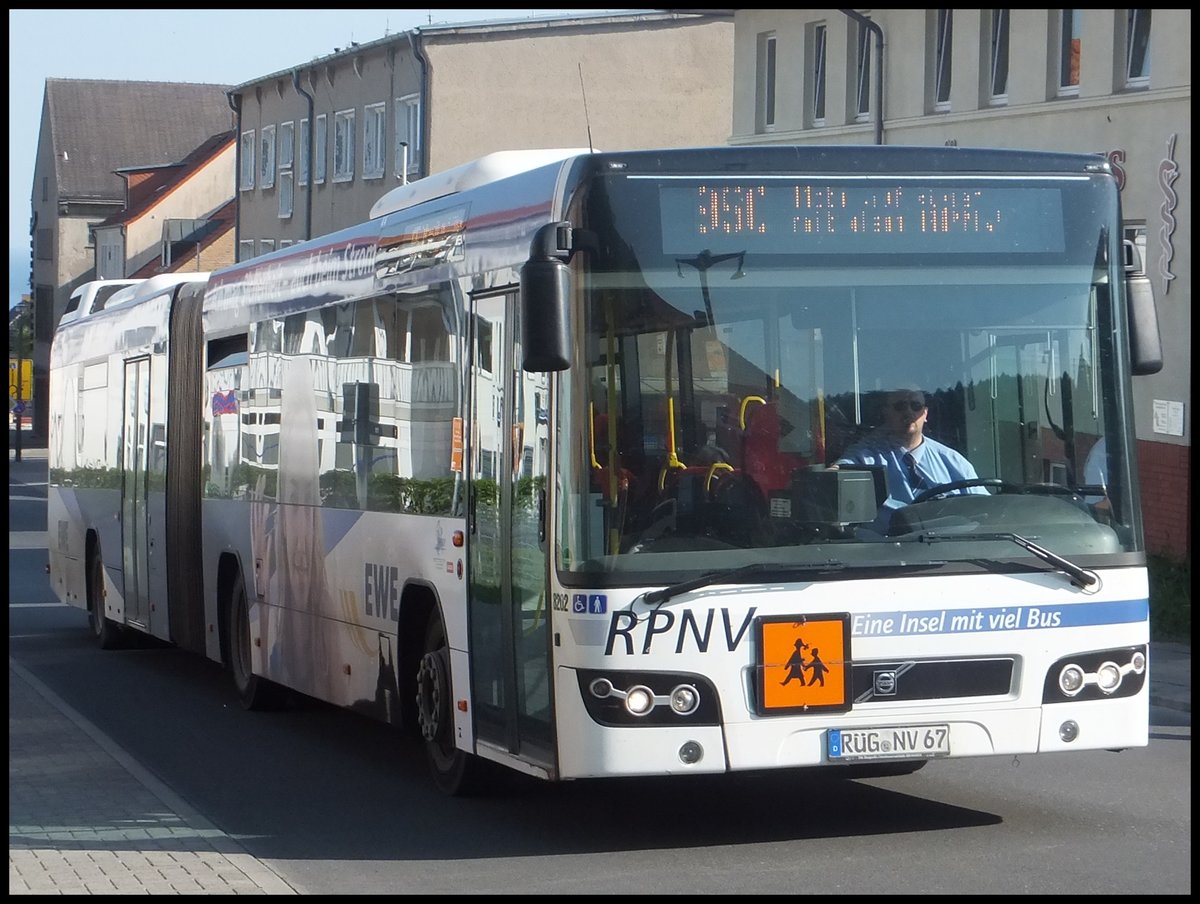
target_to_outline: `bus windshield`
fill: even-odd
[[[1130,418],[1127,382],[1119,377],[1124,326],[1117,197],[1110,178],[1084,176],[657,176],[605,173],[586,183],[575,199],[576,216],[595,239],[573,261],[577,276],[575,363],[563,380],[558,462],[558,565],[564,580],[673,581],[752,564],[847,569],[909,566],[966,570],[1047,568],[1020,540],[1093,565],[1099,556],[1139,551],[1141,531],[1129,471]]]

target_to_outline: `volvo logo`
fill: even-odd
[[[917,666],[914,660],[897,664],[892,667],[871,669],[869,665],[864,663],[860,675],[865,679],[868,668],[870,676],[870,685],[862,687],[855,699],[855,703],[864,703],[874,699],[886,697],[896,697],[899,693],[899,678]]]
[[[891,696],[895,695],[897,687],[897,670],[882,670],[874,672],[873,683],[873,696]]]

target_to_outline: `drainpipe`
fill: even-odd
[[[309,164],[308,182],[306,186],[305,199],[305,222],[304,241],[312,238],[313,187],[315,178],[315,165],[314,150],[315,136],[314,99],[312,95],[303,89],[300,82],[300,69],[295,69],[292,74],[294,88],[306,99],[309,125],[306,151]]]
[[[876,56],[875,75],[874,79],[876,100],[875,121],[875,142],[878,146],[883,144],[883,103],[884,99],[883,84],[884,34],[881,27],[870,19],[853,10],[841,8],[840,12],[855,20],[871,31],[875,39]]]
[[[427,59],[420,44],[420,27],[412,29],[409,33],[409,42],[413,53],[421,68],[419,96],[421,140],[418,179],[429,174],[429,133],[427,128],[429,119],[428,100],[429,66]]]
[[[240,177],[242,162],[241,128],[242,120],[241,95],[235,95],[232,90],[227,92],[227,102],[235,115],[235,172],[234,176],[235,212],[234,224],[235,228],[235,235],[233,260],[237,262],[240,254],[241,242]]]

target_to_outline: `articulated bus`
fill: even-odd
[[[52,350],[51,581],[63,601],[85,608],[102,646],[143,631],[224,664],[248,710],[307,695],[409,729],[425,748],[436,785],[452,795],[475,789],[498,764],[547,781],[822,767],[829,775],[902,774],[941,758],[1138,747],[1148,744],[1148,584],[1136,470],[1131,378],[1162,367],[1153,297],[1129,265],[1114,174],[1101,156],[967,148],[766,146],[599,153],[582,150],[500,152],[384,194],[367,222],[128,301],[61,329]],[[879,426],[884,395],[898,386],[919,386],[927,403],[927,435],[965,455],[979,477],[926,488],[910,504],[897,505],[881,468],[830,465]]]

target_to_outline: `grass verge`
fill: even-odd
[[[1186,562],[1175,561],[1165,557],[1152,555],[1148,557],[1150,596],[1150,619],[1151,639],[1158,641],[1190,643],[1190,565]]]

